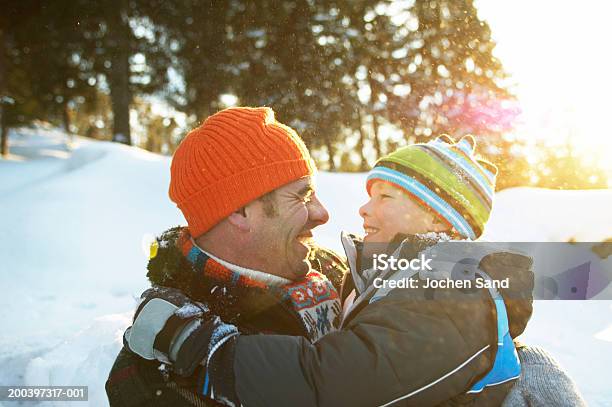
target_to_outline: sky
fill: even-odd
[[[515,0],[511,2],[495,0],[475,0],[479,17],[487,21],[497,44],[494,54],[502,63],[516,85],[516,92],[524,112],[519,130],[525,137],[539,137],[551,142],[570,135],[577,151],[587,154],[612,173],[612,133],[611,128],[612,114],[609,101],[612,96],[612,44],[612,25],[609,19],[612,3],[594,0],[571,1],[533,0]]]

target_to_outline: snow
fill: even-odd
[[[198,306],[194,304],[187,304],[175,311],[175,315],[179,316],[180,318],[185,319],[193,317],[199,315],[201,315],[204,310],[207,310],[207,308],[203,308]]]
[[[10,137],[11,158],[0,162],[0,287],[4,288],[0,301],[0,318],[3,322],[0,339],[0,385],[89,385],[89,402],[82,405],[107,406],[104,383],[113,361],[121,346],[121,333],[131,322],[131,316],[140,295],[148,286],[145,267],[150,238],[169,227],[184,223],[183,217],[167,197],[170,159],[132,147],[75,137],[73,148],[66,146],[66,135],[57,130],[39,127],[13,131]],[[534,315],[522,339],[525,343],[541,345],[554,355],[576,381],[590,405],[612,405],[612,387],[608,384],[612,362],[612,301],[541,301],[536,303]],[[558,191],[528,188],[516,188],[498,193],[492,217],[483,237],[488,240],[523,241],[597,241],[612,236],[612,190]],[[340,251],[340,230],[362,232],[358,208],[366,201],[365,174],[336,174],[321,172],[318,177],[318,194],[331,213],[330,222],[315,231],[315,237],[320,243]]]

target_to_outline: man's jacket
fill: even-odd
[[[167,298],[181,296],[193,302],[197,307],[184,306],[181,312],[186,313],[204,309],[239,328],[241,332],[252,334],[260,333],[293,335],[303,337],[308,341],[338,327],[340,310],[329,310],[329,321],[313,321],[307,309],[296,306],[295,297],[297,289],[316,283],[328,297],[318,298],[319,302],[335,298],[339,309],[338,290],[343,276],[347,271],[343,261],[330,251],[317,247],[312,250],[309,260],[313,268],[305,280],[290,284],[276,284],[259,280],[244,274],[238,275],[207,256],[196,248],[184,228],[174,228],[167,231],[158,238],[156,250],[148,265],[148,277],[155,286],[143,294],[143,298],[154,292]],[[163,406],[218,405],[213,401],[201,398],[191,387],[193,383],[183,380],[157,361],[144,359],[131,352],[129,346],[124,346],[115,361],[106,384],[106,390],[111,406]],[[181,302],[182,298],[175,298],[173,302]]]
[[[455,289],[404,289],[372,290],[365,275],[355,265],[360,243],[345,236],[344,242],[352,272],[346,276],[341,294],[344,300],[355,287],[356,297],[352,307],[345,316],[340,330],[327,335],[313,344],[300,337],[248,335],[239,336],[235,346],[234,371],[237,397],[244,406],[368,406],[501,405],[513,382],[499,383],[476,393],[470,393],[470,389],[491,371],[497,352],[496,308],[489,292],[485,289],[463,291]],[[508,315],[510,335],[515,337],[522,333],[531,314],[533,279],[531,258],[514,253],[496,252],[481,258],[477,266],[496,279],[511,277],[511,288],[502,291]],[[434,243],[423,238],[408,237],[404,257],[414,256]]]

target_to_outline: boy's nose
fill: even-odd
[[[359,215],[363,218],[364,218],[365,220],[366,216],[370,216],[370,204],[372,200],[371,201],[371,197],[366,203],[359,208]]]

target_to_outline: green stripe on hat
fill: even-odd
[[[408,146],[391,154],[384,160],[406,166],[420,173],[431,180],[437,185],[448,193],[464,208],[469,211],[472,215],[479,223],[484,224],[488,219],[489,212],[485,206],[481,203],[479,198],[465,185],[449,167],[442,164],[441,162],[422,150]]]

